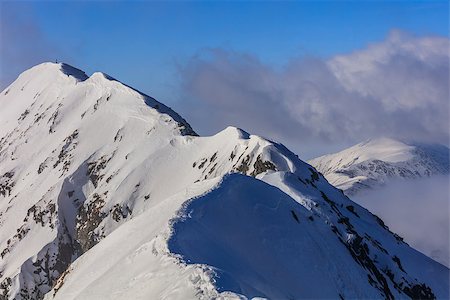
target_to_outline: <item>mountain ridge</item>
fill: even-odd
[[[448,269],[411,248],[387,228],[381,220],[353,202],[327,182],[322,175],[283,146],[231,126],[211,137],[197,137],[190,125],[175,112],[157,101],[99,73],[86,77],[63,64],[44,66],[56,69],[64,68],[79,77],[64,73],[26,71],[0,95],[0,208],[0,299],[50,299],[149,298],[174,299],[223,297],[240,298],[258,296],[272,298],[280,295],[284,298],[317,295],[337,297],[448,297]],[[236,265],[243,256],[254,267],[253,256],[236,255],[250,249],[254,252],[265,249],[266,245],[238,243],[224,248],[222,258],[229,262],[224,266],[196,241],[205,237],[192,220],[213,228],[203,212],[217,216],[222,211],[232,212],[242,220],[260,227],[232,228],[234,218],[224,218],[216,233],[217,242],[226,244],[226,236],[234,234],[241,238],[257,234],[262,242],[278,236],[278,244],[286,247],[267,248],[267,267],[250,273],[237,267],[227,281],[228,266]],[[327,273],[327,286],[309,285],[305,273],[285,270],[291,259],[300,270],[308,265],[302,255],[314,257],[311,261],[321,268],[307,268],[312,279]],[[261,290],[259,278],[270,278],[269,269],[285,274],[286,284],[265,279],[267,287]],[[169,245],[171,239],[188,241],[195,248],[175,252]],[[231,283],[222,288],[217,285],[219,281]],[[294,242],[297,236],[309,243]],[[299,283],[305,282],[305,289],[297,289]],[[198,256],[194,261],[190,256],[193,252]],[[279,257],[279,265],[270,257]],[[286,234],[273,235],[273,230]],[[281,221],[270,224],[271,218]],[[345,267],[347,277],[340,269]],[[286,255],[284,248],[292,250]]]
[[[349,195],[354,195],[367,189],[372,189],[380,186],[390,180],[397,179],[410,179],[449,174],[450,163],[449,162],[449,148],[443,145],[433,144],[408,143],[398,140],[390,138],[380,138],[376,139],[371,139],[335,153],[322,156],[307,161],[320,171],[327,179],[330,183],[343,190]]]

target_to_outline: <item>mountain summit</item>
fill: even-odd
[[[257,297],[276,299],[311,298],[449,298],[449,270],[410,247],[384,225],[383,221],[355,203],[331,185],[314,169],[283,146],[231,126],[211,137],[198,137],[187,122],[170,108],[102,73],[95,73],[89,77],[83,72],[65,64],[44,63],[26,71],[0,94],[0,299],[209,299],[216,298],[243,299]]]
[[[383,185],[390,180],[397,179],[410,179],[449,174],[450,165],[449,160],[449,149],[445,146],[441,145],[408,143],[390,138],[377,138],[368,140],[334,154],[326,155],[307,161],[327,178],[330,183],[341,189],[349,196],[354,195],[361,191]]]

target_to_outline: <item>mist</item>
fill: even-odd
[[[449,219],[450,211],[449,207],[450,197],[450,176],[435,176],[430,178],[405,181],[394,181],[383,187],[369,191],[364,194],[351,197],[354,201],[365,207],[378,216],[386,223],[392,231],[400,235],[411,246],[437,261],[447,266],[450,265],[449,255],[450,251],[449,242],[450,231],[449,226]]]

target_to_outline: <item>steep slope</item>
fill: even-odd
[[[334,154],[325,155],[311,160],[308,162],[325,176],[330,183],[341,189],[348,195],[354,195],[363,190],[368,189],[382,185],[388,181],[394,179],[409,179],[427,177],[434,175],[438,175],[449,174],[450,163],[449,162],[449,149],[442,145],[415,144],[411,143],[409,144],[396,140],[388,138],[371,139]]]
[[[4,298],[29,299],[52,298],[71,299],[142,298],[211,298],[220,295],[238,296],[295,297],[309,295],[379,297],[391,298],[395,296],[448,297],[448,269],[434,262],[408,246],[388,230],[380,220],[352,202],[332,186],[310,166],[300,160],[283,146],[231,127],[211,137],[197,137],[187,122],[169,108],[102,73],[94,73],[90,78],[81,71],[67,65],[46,63],[26,71],[0,95],[0,279],[0,290]],[[268,244],[259,244],[273,239],[281,246],[266,248],[267,267],[258,268],[252,254]],[[291,283],[304,282],[311,287],[307,290],[290,289],[293,285],[274,280],[280,276]],[[311,283],[327,272],[327,288]],[[255,234],[258,239],[242,244],[227,238],[245,239]],[[240,264],[247,259],[250,272],[232,267]],[[282,258],[293,262],[298,272],[288,269],[286,261],[276,264]],[[260,288],[269,281],[275,282],[265,290]],[[205,214],[219,220],[217,224],[210,218],[201,219]],[[220,257],[214,257],[212,250],[222,251]],[[256,178],[239,175],[224,175],[237,172]],[[295,256],[312,256],[310,261]],[[280,294],[287,287],[290,294]],[[258,208],[273,207],[267,212]],[[223,257],[225,265],[216,260]],[[200,228],[212,228],[204,233]]]
[[[48,299],[145,299],[149,298],[166,299],[185,299],[192,298],[209,299],[221,296],[236,299],[267,297],[271,299],[309,298],[356,298],[429,297],[434,296],[414,283],[419,278],[426,278],[436,295],[446,297],[445,281],[447,269],[410,248],[376,222],[381,222],[359,207],[341,208],[341,204],[352,203],[338,192],[327,191],[339,202],[328,204],[313,185],[306,187],[295,174],[275,172],[264,176],[263,181],[236,174],[197,183],[187,190],[165,200],[150,210],[126,223],[81,257],[71,266],[63,282],[47,295]],[[338,220],[328,209],[341,212],[344,222]],[[264,181],[285,188],[294,188],[287,194]],[[330,188],[324,180],[315,181],[321,188]],[[293,199],[309,202],[308,210]],[[167,219],[178,210],[178,214],[172,220]],[[118,249],[105,255],[108,249]],[[135,233],[146,227],[140,235]]]

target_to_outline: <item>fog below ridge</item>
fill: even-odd
[[[381,188],[368,191],[360,195],[354,196],[352,199],[383,219],[390,229],[403,237],[405,241],[418,250],[446,266],[450,265],[449,253],[450,249],[449,244],[450,228],[449,230],[450,176],[435,176],[430,178],[407,181],[394,181]]]

